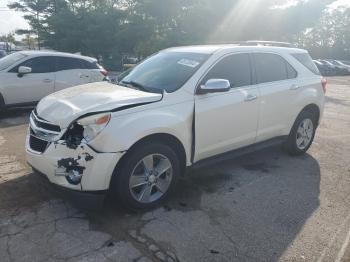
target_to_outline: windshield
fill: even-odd
[[[121,80],[120,84],[126,84],[145,91],[152,92],[161,92],[164,90],[169,93],[175,91],[184,85],[188,80],[206,60],[210,56],[207,54],[194,53],[184,52],[161,52],[149,58],[137,66]]]
[[[6,69],[12,65],[27,56],[21,53],[14,53],[0,59],[0,71]]]

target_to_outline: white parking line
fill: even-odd
[[[348,247],[350,240],[350,230],[349,230],[344,243],[343,244],[341,249],[338,254],[337,258],[335,262],[340,262],[344,256],[346,251],[347,246]]]
[[[325,247],[321,254],[321,255],[317,261],[318,262],[322,262],[327,253],[333,245],[336,240],[338,235],[340,234],[342,230],[349,220],[350,218],[350,214],[349,214],[333,236],[327,246],[328,247]],[[347,246],[349,242],[350,234],[350,229],[345,240],[345,241],[343,244],[341,249],[338,254],[336,262],[339,262],[342,258],[343,257]],[[343,251],[343,255],[342,253]]]

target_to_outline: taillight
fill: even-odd
[[[108,75],[108,71],[103,68],[101,68],[100,71],[104,76],[107,76]]]
[[[109,72],[100,65],[98,65],[99,68],[102,75],[105,75],[103,76],[107,77],[108,73]]]
[[[328,83],[326,79],[324,77],[321,81],[321,83],[324,93],[326,93],[327,83]]]

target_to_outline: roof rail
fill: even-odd
[[[291,47],[289,48],[296,47],[292,44],[287,42],[269,41],[265,41],[249,40],[250,41],[241,42],[240,45],[244,45],[261,46],[269,46],[286,47]]]
[[[249,41],[218,41],[207,43],[210,44],[224,44],[228,45],[247,46],[267,46],[286,47],[292,48],[296,47],[294,44],[286,42],[270,41],[251,40],[247,40]]]

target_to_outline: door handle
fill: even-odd
[[[51,83],[52,81],[52,79],[44,79],[43,82],[46,83]]]
[[[246,103],[247,102],[252,101],[257,99],[257,95],[248,94],[245,98]]]
[[[301,87],[295,84],[293,84],[290,88],[290,90],[296,90],[300,88]]]

